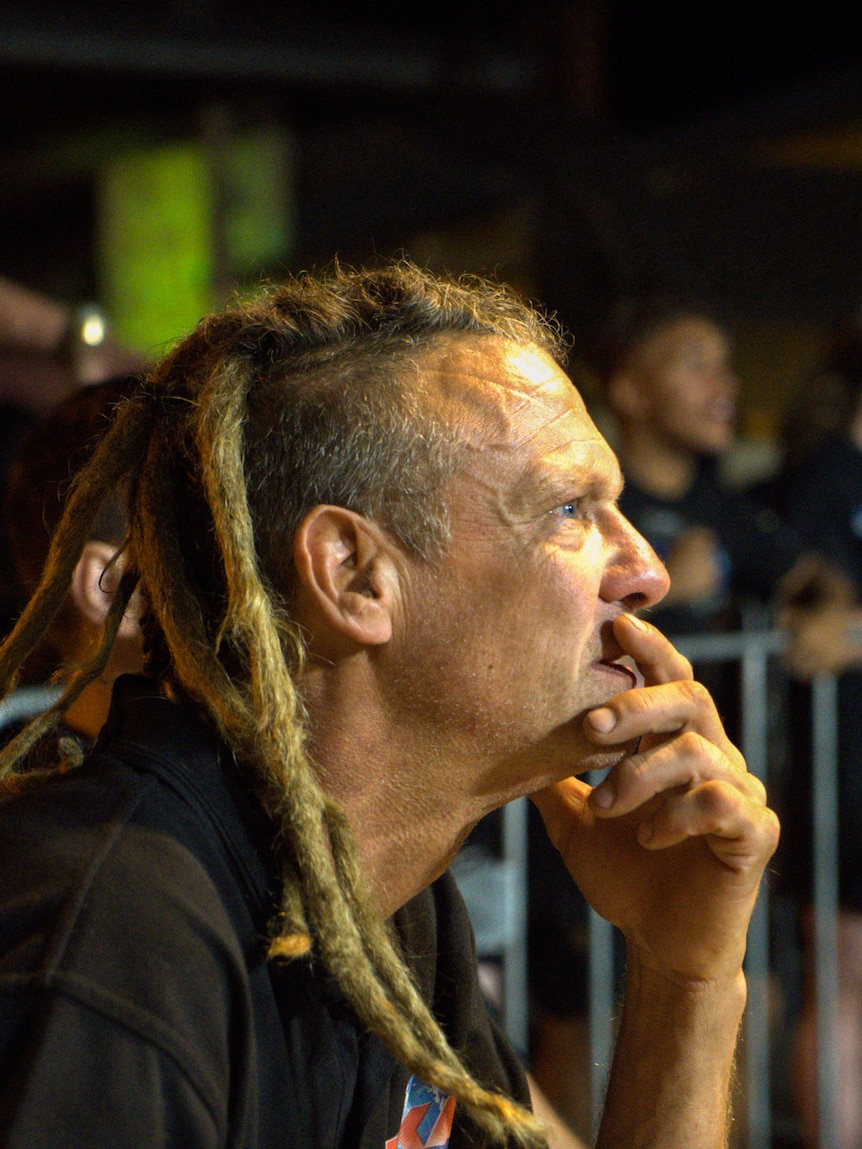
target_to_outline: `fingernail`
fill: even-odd
[[[647,631],[647,624],[639,617],[633,614],[626,614],[625,616],[630,623],[637,629],[643,631]]]
[[[638,838],[640,843],[645,844],[651,840],[654,834],[655,830],[654,822],[650,820],[641,824],[638,829]]]
[[[612,789],[605,782],[592,790],[590,797],[590,803],[602,809],[609,809],[612,805],[615,799],[615,795]]]
[[[605,734],[609,733],[613,730],[617,723],[617,715],[613,710],[607,707],[600,707],[590,712],[588,716],[590,723],[597,732]]]

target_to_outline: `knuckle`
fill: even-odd
[[[714,705],[712,697],[706,687],[699,681],[692,679],[684,682],[682,685],[685,694],[692,704],[698,708],[705,708],[712,709]]]
[[[768,809],[769,836],[773,852],[777,848],[781,833],[781,826],[780,821],[776,813],[772,809]]]
[[[726,783],[716,780],[708,780],[696,788],[693,795],[698,809],[701,814],[708,817],[717,818],[727,810],[728,800],[731,795],[731,789]]]
[[[651,711],[654,705],[653,698],[650,691],[642,689],[633,689],[625,694],[626,708],[632,712],[642,715],[647,714]]]
[[[780,834],[780,824],[777,816],[771,809],[764,807],[752,816],[750,833],[751,839],[755,846],[758,856],[765,862],[774,854],[778,846]]]
[[[714,751],[713,745],[698,732],[691,730],[686,730],[679,733],[676,739],[676,748],[681,755],[687,758],[704,760],[711,759]]]
[[[649,757],[639,753],[635,753],[625,758],[616,766],[615,771],[616,786],[618,791],[623,791],[635,785],[646,776],[650,768]]]
[[[746,775],[750,796],[759,804],[766,805],[767,798],[767,794],[765,786],[761,780],[754,775],[748,774]]]

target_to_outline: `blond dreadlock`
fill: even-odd
[[[303,640],[288,616],[293,579],[282,568],[294,530],[307,510],[321,503],[340,504],[383,523],[413,555],[434,562],[447,537],[442,488],[461,462],[458,433],[434,413],[415,366],[423,354],[444,340],[471,334],[494,335],[541,346],[562,359],[562,344],[553,326],[503,288],[485,282],[438,279],[405,262],[373,272],[334,269],[327,277],[303,276],[267,293],[261,300],[206,319],[157,368],[141,394],[125,403],[74,488],[55,537],[42,583],[14,632],[0,650],[0,684],[5,692],[14,684],[15,668],[32,649],[60,607],[91,522],[107,492],[123,481],[131,482],[131,553],[137,572],[124,575],[98,654],[78,675],[51,713],[19,737],[0,759],[2,777],[103,666],[137,576],[146,598],[150,670],[204,709],[244,770],[256,779],[280,832],[284,881],[270,944],[271,958],[294,958],[314,947],[360,1018],[400,1061],[429,1083],[455,1096],[482,1134],[493,1142],[535,1146],[545,1144],[540,1125],[525,1109],[474,1081],[424,1004],[386,926],[374,911],[359,866],[355,840],[343,812],[320,787],[306,751],[303,708],[297,685],[303,662]]]

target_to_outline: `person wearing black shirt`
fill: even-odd
[[[777,845],[778,822],[684,658],[638,614],[667,591],[664,567],[615,506],[621,483],[617,462],[562,368],[557,330],[499,285],[436,278],[403,261],[374,270],[304,275],[200,323],[120,408],[72,491],[40,589],[0,654],[0,682],[10,683],[19,659],[41,638],[105,493],[129,482],[131,534],[127,562],[105,625],[109,639],[82,671],[96,678],[134,593],[142,596],[146,679],[128,696],[120,684],[105,740],[83,766],[18,790],[0,805],[0,1004],[5,1040],[0,1088],[0,1135],[7,1146],[38,1146],[43,1113],[48,1143],[137,1145],[142,1124],[152,1145],[199,1147],[360,1144],[368,1120],[372,1143],[543,1145],[508,1048],[475,1010],[474,962],[445,869],[478,819],[509,799],[531,794],[574,881],[627,938],[626,994],[599,1137],[600,1146],[712,1149],[725,1137],[730,1074],[745,997],[744,940],[764,867]],[[71,1090],[51,1067],[65,1048],[77,1049]],[[576,775],[596,767],[608,772],[594,789]],[[16,755],[0,757],[8,778]]]
[[[15,584],[27,597],[38,584],[47,559],[52,534],[62,514],[64,498],[74,475],[84,465],[100,433],[108,426],[113,407],[138,387],[138,377],[125,374],[75,390],[33,424],[10,470],[4,496],[0,502],[0,532],[8,542]],[[27,718],[50,704],[57,692],[57,678],[68,682],[97,646],[126,557],[116,553],[128,530],[128,518],[122,490],[111,491],[92,522],[71,578],[68,591],[43,639],[19,671],[18,684],[22,689],[6,702],[11,714],[20,709]],[[85,685],[78,696],[64,708],[63,723],[55,738],[37,743],[19,766],[33,769],[54,764],[59,754],[69,753],[75,758],[93,742],[108,713],[113,680],[121,673],[138,671],[142,664],[142,636],[134,604],[121,622],[109,658],[100,674]],[[24,723],[14,718],[0,726],[0,741],[7,743]]]
[[[829,558],[852,582],[858,601],[862,591],[862,313],[856,305],[833,327],[815,370],[803,380],[784,413],[782,429],[783,467],[770,487],[773,503],[808,543]],[[844,672],[838,677],[837,775],[838,801],[838,1062],[840,1077],[838,1091],[839,1149],[852,1149],[862,1138],[862,814],[862,648],[858,612],[855,627],[847,628],[840,617],[835,618],[835,645],[843,654]],[[809,960],[795,1045],[794,1095],[807,1147],[818,1145],[816,1102],[817,1057],[815,991],[810,974],[813,939],[809,910],[811,895],[811,754],[810,703],[804,683],[795,686],[793,756],[782,802],[795,848],[785,847],[778,856],[778,873],[805,909],[803,925],[804,952]]]

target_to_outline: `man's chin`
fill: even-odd
[[[610,747],[599,747],[591,745],[588,753],[582,756],[575,770],[570,769],[567,776],[581,777],[592,772],[605,772],[611,769],[628,756],[636,752],[637,748],[637,740],[633,740],[627,743]]]
[[[581,777],[591,772],[606,772],[637,750],[637,740],[611,746],[599,746],[589,740],[583,732],[583,711],[573,721],[558,729],[550,741],[544,743],[540,769],[530,772],[529,792],[540,789],[569,777]]]

